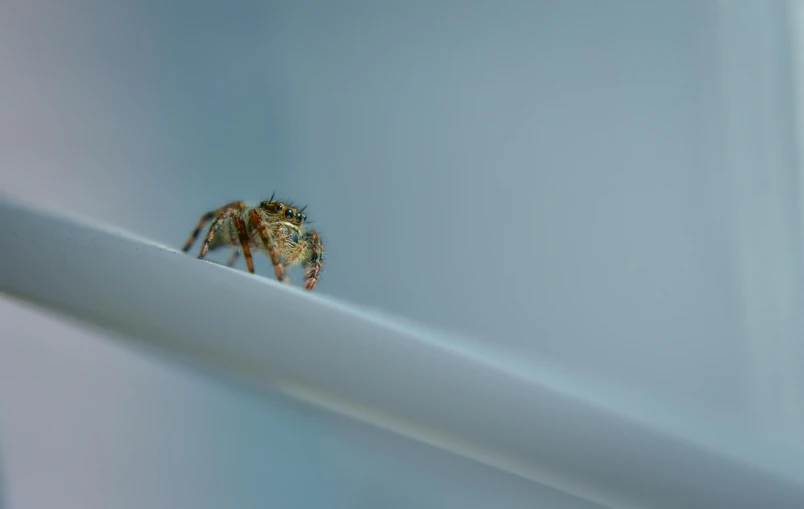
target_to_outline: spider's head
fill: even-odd
[[[290,223],[301,226],[306,220],[306,215],[303,211],[307,207],[297,208],[291,204],[275,201],[265,201],[260,204],[261,211],[275,221]]]

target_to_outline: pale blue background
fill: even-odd
[[[601,398],[678,429],[734,444],[783,447],[799,457],[804,412],[801,406],[801,231],[793,66],[786,3],[683,1],[323,2],[131,2],[12,0],[0,7],[0,190],[50,208],[82,213],[178,248],[202,211],[234,199],[259,200],[272,192],[305,203],[330,252],[318,291],[468,335],[535,369],[550,368],[576,377]],[[175,410],[174,422],[155,422],[148,436],[167,437],[193,429],[199,440],[222,444],[197,456],[217,466],[204,475],[224,475],[218,487],[203,482],[210,508],[234,490],[247,501],[267,496],[262,485],[232,472],[266,475],[278,466],[228,440],[240,426],[254,431],[242,440],[268,440],[257,430],[283,419],[236,394],[188,377],[186,394],[217,393]],[[109,352],[89,348],[74,361],[87,363],[80,374],[126,386],[146,380],[137,370],[104,372]],[[363,460],[377,476],[426,483],[412,493],[457,497],[449,480],[417,480],[367,452]],[[128,419],[135,423],[179,397],[132,392]],[[109,384],[88,383],[87,390],[63,395],[79,407],[109,396]],[[43,409],[38,419],[63,419],[52,394],[31,392]],[[25,369],[34,372],[51,349],[42,345]],[[181,455],[170,472],[182,472],[198,462]],[[104,464],[94,453],[82,457],[85,472]],[[22,406],[27,387],[2,393]],[[189,474],[179,489],[189,498],[195,477]],[[129,467],[133,475],[143,475],[147,456]],[[399,507],[423,507],[419,503],[399,495]],[[221,414],[242,416],[199,427]],[[181,454],[191,454],[193,443],[180,442]],[[339,439],[324,439],[327,447],[345,447]],[[158,491],[160,482],[149,476],[146,485]],[[258,260],[258,270],[269,275],[267,262]]]

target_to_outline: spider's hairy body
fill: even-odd
[[[220,247],[229,247],[234,246],[240,248],[239,232],[233,220],[226,220],[215,233],[209,245],[209,249],[213,250]],[[282,221],[273,224],[271,230],[281,247],[286,247],[289,251],[298,244],[301,233],[301,229],[297,226]],[[249,245],[252,253],[257,252],[267,252],[267,249],[260,239],[257,226],[253,224],[250,218],[246,215],[245,220],[248,236]],[[270,221],[266,218],[266,222]]]
[[[304,287],[311,291],[316,285],[323,262],[323,245],[317,231],[304,229],[306,218],[303,208],[299,209],[289,202],[273,201],[273,196],[268,200],[250,207],[243,201],[232,202],[217,209],[206,213],[201,217],[196,228],[185,243],[183,250],[187,252],[195,241],[206,223],[212,221],[203,242],[198,258],[203,259],[210,250],[225,246],[234,246],[238,248],[230,259],[229,266],[234,265],[238,255],[242,250],[249,272],[254,272],[252,257],[252,252],[263,252],[271,259],[277,279],[284,282],[289,282],[285,269],[289,266],[301,263],[305,269]]]

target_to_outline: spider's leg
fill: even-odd
[[[250,250],[248,234],[245,222],[242,215],[238,214],[233,216],[233,222],[237,230],[241,247],[249,273],[254,273],[254,269],[252,255]]]
[[[226,206],[215,218],[209,228],[200,250],[198,258],[203,259],[206,255],[211,247],[216,234],[220,228],[226,224],[232,217],[240,217],[242,220],[242,209],[240,206],[246,206],[241,202],[235,202],[229,205],[236,205],[234,206]]]
[[[226,265],[229,267],[233,267],[236,263],[238,259],[241,252],[240,250],[234,250],[231,255]]]
[[[260,215],[255,209],[249,210],[249,218],[251,223],[256,229],[263,244],[268,252],[275,271],[276,276],[278,281],[285,281],[284,269],[280,257],[277,243],[275,238]]]
[[[308,251],[308,243],[301,238],[296,245],[285,257],[283,266],[286,268],[291,265],[297,263],[300,259],[304,258]],[[287,270],[284,274],[283,282],[290,285],[290,280]]]
[[[198,222],[196,227],[190,235],[184,245],[182,251],[186,252],[190,249],[197,239],[201,231],[206,223],[211,220],[214,219],[218,212],[217,210],[208,212],[201,216]]]
[[[206,223],[215,218],[229,208],[236,208],[242,210],[246,208],[246,204],[241,201],[236,201],[228,204],[215,210],[206,213],[202,215],[193,231],[188,238],[182,249],[185,253],[190,249],[197,239],[201,231]]]
[[[309,230],[304,234],[303,239],[309,249],[304,262],[305,272],[304,289],[311,290],[315,287],[320,274],[323,263],[324,251],[323,244],[318,233],[314,230]]]

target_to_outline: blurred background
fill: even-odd
[[[317,292],[462,335],[467,346],[489,348],[526,370],[556,372],[600,400],[686,434],[749,452],[787,451],[771,458],[787,468],[800,467],[804,448],[802,278],[801,95],[802,6],[799,1],[630,0],[378,1],[251,1],[213,2],[5,0],[0,6],[0,193],[17,200],[93,219],[179,249],[201,213],[232,200],[259,201],[272,193],[305,205],[329,252]],[[11,507],[125,507],[256,507],[255,501],[290,497],[300,489],[288,481],[271,491],[232,474],[247,471],[271,476],[275,463],[254,451],[273,449],[261,430],[271,422],[319,422],[285,401],[271,406],[135,353],[111,347],[76,324],[38,316],[42,313],[6,299],[0,305],[0,462]],[[350,491],[370,468],[376,486],[393,483],[372,465],[386,455],[416,471],[403,446],[367,444],[362,433],[344,430],[314,445],[293,434],[284,458],[293,458],[293,439],[316,451],[339,449],[344,465],[366,452],[338,479],[324,465],[314,472],[331,507],[486,507],[481,499],[447,500],[459,488],[518,493],[518,488],[429,480],[430,502],[392,498],[369,502]],[[145,449],[171,443],[173,504],[138,498],[160,490],[165,479],[149,470]],[[82,505],[97,470],[106,471],[111,498]],[[223,496],[192,498],[198,484]],[[154,408],[168,413],[166,420],[143,420]],[[270,263],[261,257],[256,271],[270,275]],[[109,387],[120,388],[111,411]],[[109,486],[136,485],[132,493]],[[225,499],[235,489],[242,500]]]

